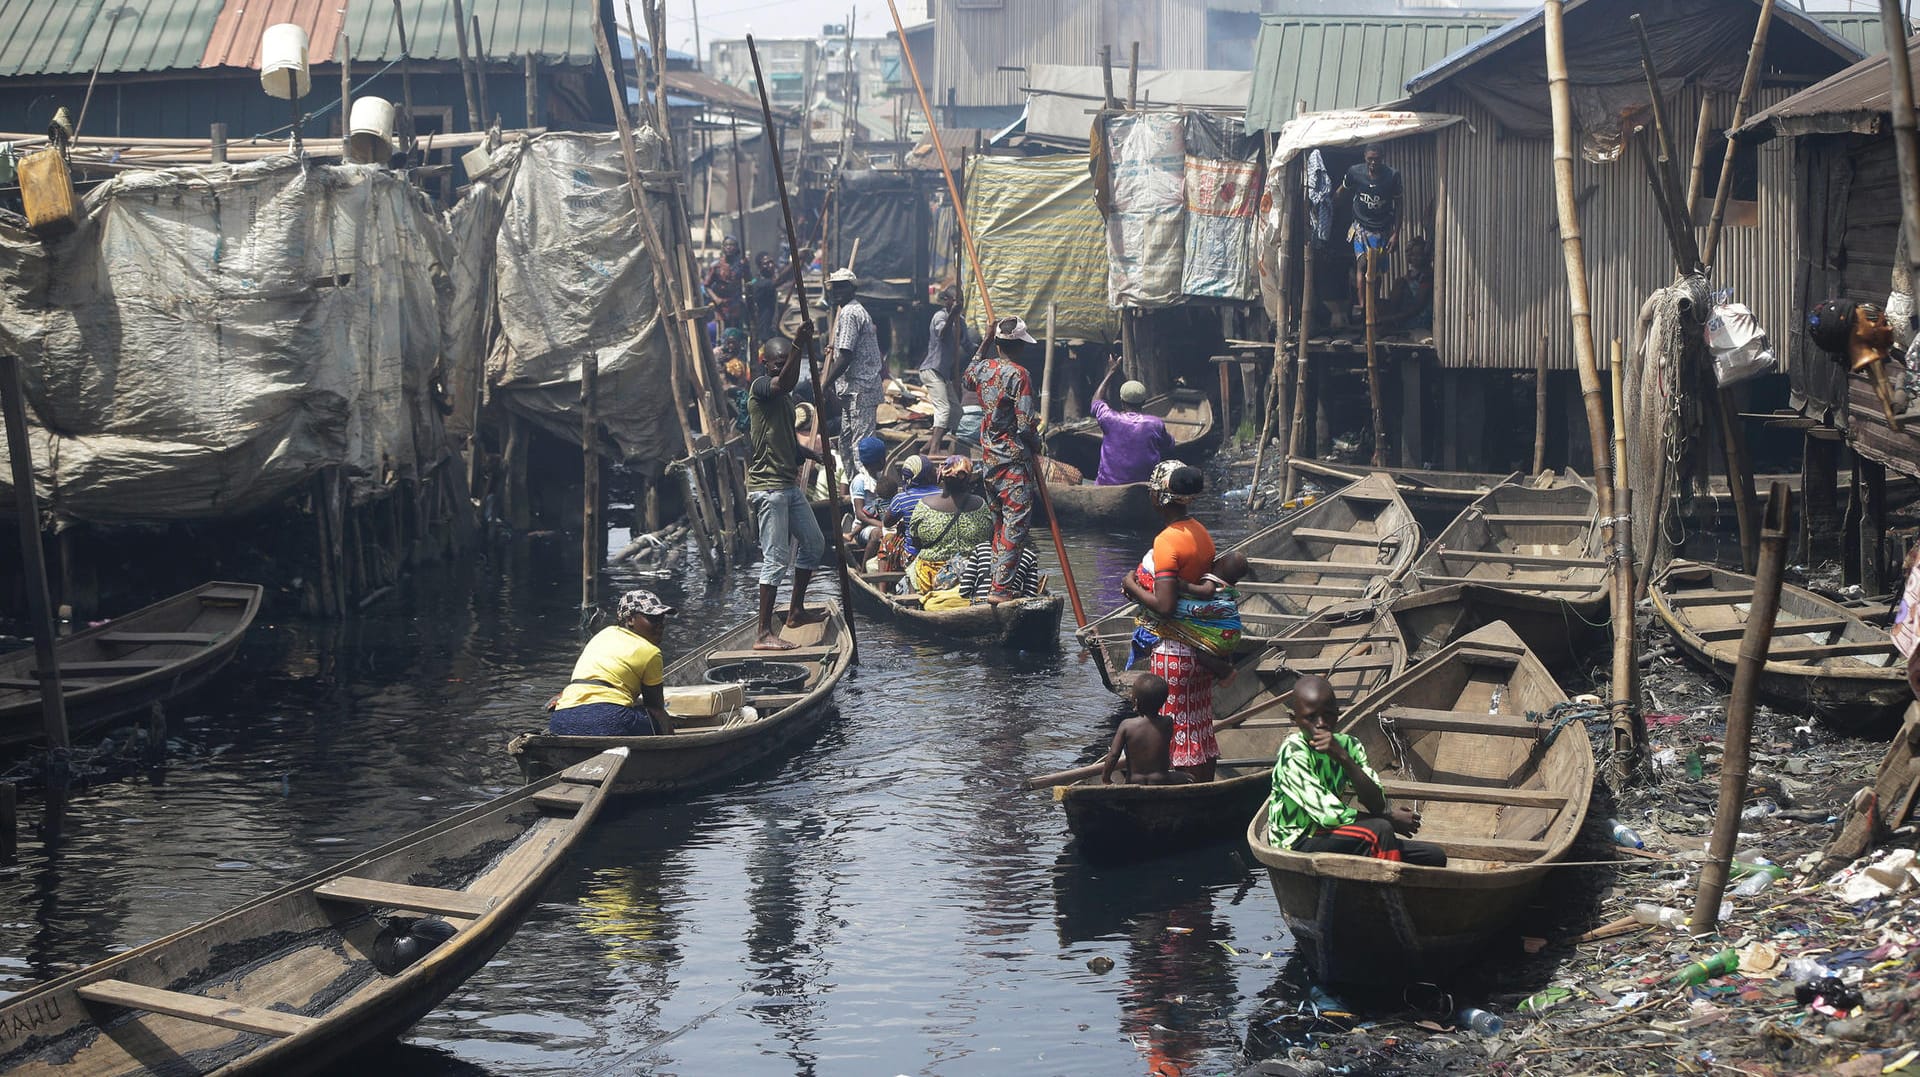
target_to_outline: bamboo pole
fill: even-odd
[[[1293,497],[1297,469],[1294,462],[1301,456],[1309,372],[1309,342],[1314,306],[1315,247],[1311,235],[1302,239],[1302,300],[1298,319],[1296,372],[1292,387],[1293,398],[1287,451],[1283,468],[1282,495],[1283,502]]]
[[[534,55],[530,53],[524,57],[524,107],[525,113],[523,127],[531,128],[536,125],[538,97],[538,81]]]
[[[1698,892],[1689,927],[1696,934],[1712,930],[1717,921],[1733,852],[1738,840],[1751,753],[1751,729],[1760,675],[1766,665],[1780,598],[1786,554],[1790,495],[1786,482],[1774,482],[1770,492],[1753,595],[1739,649],[1727,708],[1718,802],[1707,859],[1702,863]]]
[[[1111,51],[1111,45],[1101,45],[1100,62],[1103,74],[1103,108],[1110,109],[1117,107],[1117,101],[1114,90]]]
[[[1690,225],[1695,219],[1695,214],[1704,177],[1704,162],[1710,147],[1711,122],[1713,98],[1710,93],[1702,88],[1700,106],[1697,116],[1695,138],[1685,196],[1684,214]]]
[[[1881,0],[1880,6],[1889,62],[1892,122],[1901,193],[1902,223],[1910,280],[1920,280],[1920,144],[1917,139],[1913,80],[1907,44],[1907,24],[1898,0]],[[1876,381],[1876,388],[1883,387],[1885,379],[1883,374]],[[1882,364],[1875,363],[1873,370],[1877,373]]]
[[[1612,424],[1614,448],[1613,462],[1617,488],[1630,488],[1625,420],[1623,385],[1624,377],[1624,353],[1622,341],[1615,337],[1610,344],[1610,382],[1612,406]]]
[[[1548,406],[1547,386],[1548,376],[1548,357],[1550,337],[1542,333],[1536,355],[1535,418],[1535,435],[1531,473],[1537,476],[1545,470],[1547,414]]]
[[[1546,62],[1553,127],[1552,164],[1558,222],[1567,277],[1574,350],[1586,414],[1594,466],[1597,508],[1601,519],[1602,539],[1613,572],[1614,588],[1630,593],[1631,562],[1618,545],[1619,520],[1615,516],[1613,471],[1608,450],[1608,426],[1594,340],[1582,236],[1575,197],[1574,152],[1575,133],[1565,47],[1564,0],[1546,0],[1544,17]],[[1613,707],[1615,773],[1622,776],[1631,769],[1645,741],[1644,719],[1636,700],[1616,700]],[[1615,669],[1632,662],[1633,626],[1631,620],[1613,624]]]
[[[474,56],[475,80],[482,127],[482,131],[493,122],[494,116],[490,108],[487,80],[488,55],[481,34],[480,22],[477,14],[472,14],[470,20]]]
[[[740,147],[737,115],[729,114],[733,181],[733,199],[735,204],[736,234],[742,248],[743,256],[748,258],[748,266],[752,266],[752,246],[748,232],[748,213],[747,196],[742,177]]]
[[[1714,263],[1722,230],[1726,205],[1729,197],[1735,157],[1735,144],[1730,134],[1745,122],[1748,107],[1758,83],[1764,61],[1765,46],[1774,9],[1774,0],[1762,0],[1750,51],[1734,111],[1726,129],[1728,134],[1706,238],[1701,251],[1701,261],[1710,266]]]
[[[411,88],[409,49],[402,5],[402,0],[393,0],[394,20],[400,51],[400,64],[402,92],[402,108],[398,134],[403,154],[411,156],[415,143],[413,116],[413,99]]]
[[[467,20],[461,0],[452,0],[460,71],[467,110],[468,130],[475,131],[482,130],[477,92],[470,57],[467,33]],[[615,101],[617,110],[624,110],[624,102],[616,92]],[[603,37],[596,17],[593,31],[596,37]]]
[[[896,0],[887,0],[901,45],[901,49],[927,121],[929,133],[953,202],[956,220],[963,238],[968,258],[980,291],[984,314],[990,326],[995,318],[988,286],[981,269],[976,243],[965,213],[941,137],[901,21]],[[1087,620],[1052,503],[1044,471],[1037,459],[1031,465],[1041,507],[1045,511],[1068,595],[1079,627],[1085,627]]]
[[[1056,312],[1057,304],[1051,300],[1047,305],[1046,318],[1046,333],[1042,381],[1039,404],[1039,412],[1042,423],[1051,423],[1051,399],[1056,348],[1055,337]]]
[[[1129,110],[1138,109],[1138,90],[1140,45],[1138,41],[1131,42],[1128,82],[1128,102],[1127,106]]]
[[[350,124],[352,99],[351,86],[351,40],[343,26],[337,34],[335,51],[340,70],[341,160],[345,163],[351,161],[350,142],[351,137]]]
[[[1691,226],[1690,209],[1680,204],[1685,197],[1675,170],[1674,151],[1665,105],[1642,16],[1635,12],[1630,18],[1640,49],[1644,76],[1647,80],[1657,153],[1652,171],[1656,177],[1653,185],[1669,227],[1670,236],[1682,274],[1700,269],[1698,243]]]
[[[1372,462],[1375,467],[1387,467],[1386,441],[1387,435],[1384,421],[1383,390],[1377,355],[1377,334],[1378,252],[1369,246],[1365,255],[1365,291],[1364,300],[1366,365],[1373,434],[1373,449]]]
[[[834,551],[840,590],[842,616],[849,634],[851,661],[858,663],[858,645],[852,613],[849,559],[839,527],[840,507],[837,476],[832,454],[830,449],[822,453],[827,482],[830,512],[834,525],[829,540]],[[797,234],[793,221],[779,140],[769,136],[768,141],[790,254],[790,266],[794,283],[794,299],[804,320],[811,320]],[[773,115],[753,36],[749,33],[746,38],[767,132],[774,132]],[[818,352],[810,348],[811,372],[816,401],[824,401],[823,365]],[[824,434],[824,416],[816,417],[816,430],[820,431],[823,450],[828,448]]]

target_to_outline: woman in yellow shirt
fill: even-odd
[[[572,672],[571,680],[555,700],[549,723],[550,733],[575,736],[644,736],[674,732],[664,704],[664,661],[660,645],[667,616],[676,611],[647,590],[626,591],[618,606],[618,623],[598,632],[586,645]]]

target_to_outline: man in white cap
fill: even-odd
[[[887,373],[885,358],[879,344],[875,323],[855,294],[858,280],[852,271],[841,267],[828,277],[828,297],[837,312],[832,338],[835,355],[825,379],[840,399],[842,410],[840,433],[841,459],[855,460],[860,439],[877,433],[877,410]]]
[[[1027,541],[1034,494],[1034,462],[1039,454],[1032,378],[1018,362],[1026,346],[1037,343],[1020,317],[1007,317],[990,326],[980,352],[966,370],[965,387],[977,393],[983,413],[980,440],[984,484],[997,513],[993,541],[993,583],[987,602],[997,604],[1018,598],[1017,580],[1021,552]]]
[[[1091,412],[1104,433],[1096,484],[1101,485],[1120,485],[1148,481],[1157,465],[1173,451],[1174,443],[1161,418],[1139,410],[1147,397],[1146,387],[1137,380],[1128,380],[1120,388],[1120,407],[1116,409],[1105,404],[1106,388],[1124,360],[1116,355],[1110,362],[1104,378],[1095,391]]]

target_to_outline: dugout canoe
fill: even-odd
[[[1389,477],[1376,472],[1228,548],[1247,555],[1251,570],[1241,584],[1241,615],[1247,629],[1236,665],[1251,674],[1267,646],[1297,631],[1315,631],[1306,626],[1370,619],[1390,596],[1412,564],[1420,544],[1420,530]],[[1109,691],[1123,692],[1132,679],[1128,666],[1138,606],[1130,602],[1089,623],[1079,634]],[[1263,688],[1257,677],[1237,677],[1215,687],[1215,715],[1224,718],[1244,706]]]
[[[600,809],[625,757],[617,750],[401,838],[201,923],[0,1001],[0,1070],[16,1077],[171,1075],[303,1074],[324,1070],[367,1047],[392,1040],[441,1003],[512,937]],[[420,916],[450,924],[451,936],[402,967],[388,961],[395,929]]]
[[[1183,388],[1147,401],[1139,411],[1161,417],[1174,444],[1171,456],[1188,463],[1200,463],[1219,446],[1220,436],[1210,398],[1203,392]],[[1046,452],[1091,477],[1098,473],[1104,434],[1096,420],[1086,418],[1057,426],[1046,437]]]
[[[1559,473],[1548,471],[1532,477],[1521,472],[1489,473],[1409,468],[1372,468],[1330,464],[1308,459],[1295,459],[1292,466],[1305,474],[1344,483],[1354,481],[1373,470],[1380,470],[1392,476],[1404,499],[1425,531],[1434,534],[1443,531],[1463,510],[1498,486],[1514,484],[1543,488],[1582,484],[1583,480],[1571,471]]]
[[[1536,653],[1552,663],[1571,662],[1576,651],[1605,628],[1609,615],[1610,573],[1601,551],[1595,491],[1583,484],[1564,484],[1547,488],[1504,482],[1469,505],[1430,543],[1412,567],[1408,581],[1420,591],[1458,587],[1483,624],[1504,620]]]
[[[669,795],[722,783],[757,765],[785,756],[816,730],[833,709],[833,693],[852,660],[852,639],[838,603],[825,602],[826,620],[779,632],[797,647],[791,651],[752,651],[758,633],[757,618],[745,619],[667,667],[664,684],[669,688],[729,682],[738,677],[746,686],[744,711],[701,718],[676,716],[673,735],[639,737],[560,736],[543,732],[521,734],[506,749],[529,778],[549,774],[616,746],[631,752],[613,791],[616,795]],[[805,675],[799,684],[757,687],[781,673]]]
[[[896,596],[890,590],[902,576],[900,572],[864,573],[851,573],[853,603],[859,611],[874,619],[893,623],[920,635],[949,643],[1004,647],[1019,650],[1048,650],[1057,647],[1065,596],[1048,591],[1044,578],[1040,595],[995,605],[983,602],[949,610],[929,611],[920,608],[920,595]]]
[[[1764,698],[1790,709],[1815,713],[1838,731],[1879,734],[1899,718],[1912,698],[1901,659],[1885,629],[1864,622],[1857,611],[1793,585],[1783,584],[1768,656],[1757,685]],[[1754,577],[1697,562],[1675,561],[1655,580],[1651,592],[1656,613],[1673,634],[1680,649],[1730,684],[1755,586]]]
[[[1158,530],[1160,523],[1147,482],[1104,486],[1089,482],[1083,482],[1077,485],[1049,484],[1048,491],[1059,522],[1064,527],[1095,527],[1110,530],[1153,532]],[[1043,511],[1036,515],[1045,519]]]
[[[1340,854],[1295,852],[1268,843],[1265,804],[1254,812],[1246,831],[1252,852],[1264,867],[1306,966],[1322,983],[1367,985],[1446,980],[1513,925],[1556,860],[1568,851],[1584,821],[1595,766],[1584,726],[1574,717],[1555,735],[1553,708],[1568,701],[1545,667],[1510,628],[1497,622],[1469,634],[1388,684],[1349,711],[1340,730],[1360,739],[1391,803],[1420,805],[1424,818],[1417,839],[1440,845],[1450,856],[1446,867],[1429,867]]]
[[[231,660],[260,606],[263,590],[258,584],[214,581],[57,641],[55,654],[60,667],[69,734],[77,735],[190,690],[207,681]],[[31,647],[0,656],[0,747],[37,741],[44,737],[35,656]]]

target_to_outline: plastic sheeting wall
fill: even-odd
[[[361,495],[389,477],[413,478],[446,457],[445,439],[429,387],[441,350],[451,248],[425,197],[394,175],[366,166],[306,166],[282,158],[245,165],[128,173],[90,193],[79,230],[46,248],[22,232],[0,233],[0,264],[11,270],[0,294],[0,344],[24,358],[39,497],[43,507],[62,517],[107,522],[232,516],[263,507],[323,466],[342,465]]]
[[[1107,264],[1105,226],[1094,200],[1093,184],[1084,155],[1065,155],[1028,158],[979,157],[968,166],[967,210],[997,315],[1021,315],[1038,334],[1044,324],[1047,303],[1056,303],[1056,336],[1105,342],[1117,339],[1119,319],[1106,302],[1105,276]],[[978,303],[967,306],[980,332],[986,324]],[[971,297],[978,288],[966,263],[964,286]]]

